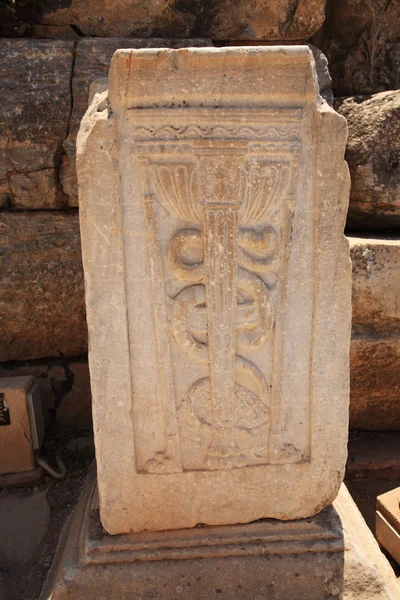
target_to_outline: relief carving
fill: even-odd
[[[94,99],[83,120],[77,142],[77,164],[80,192],[82,243],[90,344],[90,366],[96,428],[96,451],[102,527],[111,535],[168,530],[188,529],[204,523],[208,528],[267,519],[306,519],[322,509],[337,492],[345,467],[348,396],[348,351],[351,328],[351,277],[348,247],[343,232],[349,194],[349,176],[344,160],[346,122],[319,96],[316,63],[307,44],[282,47],[152,49],[118,50],[111,61],[109,103]]]
[[[134,133],[136,137],[147,139],[169,140],[178,139],[208,138],[213,139],[260,139],[271,138],[283,140],[289,140],[298,138],[299,129],[298,124],[290,124],[287,126],[274,126],[268,125],[260,127],[240,126],[202,126],[198,125],[178,126],[142,127],[136,127]]]
[[[273,332],[275,308],[272,293],[279,279],[280,233],[273,224],[285,201],[290,186],[291,160],[289,153],[279,156],[259,144],[255,153],[249,143],[239,140],[233,144],[219,139],[219,134],[227,128],[220,128],[212,141],[195,140],[190,144],[186,143],[186,153],[178,152],[169,144],[148,146],[149,156],[146,161],[147,192],[172,216],[189,224],[173,234],[167,245],[168,275],[183,285],[171,300],[170,329],[173,339],[181,350],[196,363],[204,365],[209,374],[191,384],[183,400],[177,402],[176,413],[179,442],[180,463],[183,470],[220,470],[269,463],[270,401],[271,382],[266,380],[258,367],[246,356],[262,348]],[[165,452],[159,452],[145,466],[144,472],[168,472],[174,465],[174,435],[166,435]],[[185,139],[191,126],[175,129],[165,126],[153,133],[160,139],[172,130]],[[138,146],[135,153],[140,153],[146,147]],[[202,128],[203,137],[211,131]],[[299,460],[295,451],[292,460]],[[193,125],[191,135],[197,132]]]

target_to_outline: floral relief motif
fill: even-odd
[[[168,321],[171,335],[180,350],[193,361],[207,370],[208,375],[193,382],[176,405],[176,434],[168,434],[164,452],[159,452],[145,465],[144,472],[170,472],[174,470],[213,470],[237,468],[270,462],[269,436],[271,428],[270,396],[272,383],[249,356],[259,351],[273,335],[275,314],[273,292],[278,283],[281,248],[277,214],[283,209],[290,188],[293,168],[292,154],[297,146],[238,139],[232,142],[215,135],[213,139],[187,140],[188,127],[178,129],[185,143],[155,141],[136,145],[147,201],[158,202],[171,216],[187,224],[172,234],[167,244],[167,276],[173,280],[178,291],[171,300],[171,309]],[[167,125],[157,129],[161,135],[173,130]],[[212,128],[203,126],[203,138],[211,134]],[[286,460],[290,462],[300,459],[294,451]],[[157,218],[153,210],[153,221],[147,225],[154,230]],[[180,467],[174,457],[179,445]],[[158,300],[154,309],[160,312]]]
[[[259,274],[269,269],[278,256],[279,244],[278,235],[271,225],[250,229],[239,226],[264,224],[268,215],[278,210],[289,184],[289,166],[264,156],[245,158],[239,153],[222,157],[206,156],[202,153],[197,162],[152,164],[151,169],[158,200],[170,213],[203,228],[179,230],[170,241],[168,251],[171,275],[190,287],[184,287],[173,300],[172,333],[181,350],[196,360],[209,365],[209,377],[196,381],[187,392],[185,400],[178,408],[183,467],[187,469],[223,469],[267,462],[269,418],[269,384],[257,367],[241,354],[260,348],[270,336],[274,321],[274,310],[269,288]],[[186,263],[182,255],[191,247],[196,247],[202,251],[203,261]],[[190,322],[197,321],[196,331],[191,331]],[[198,170],[202,174],[199,182]]]

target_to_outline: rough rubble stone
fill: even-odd
[[[319,32],[313,37],[312,42],[322,50],[327,56],[333,81],[333,91],[335,96],[347,96],[357,94],[369,94],[400,87],[400,2],[384,0],[328,0],[325,23]]]
[[[110,105],[106,93],[96,95],[81,124],[77,148],[81,227],[90,341],[90,363],[102,523],[109,533],[191,527],[199,523],[214,525],[251,521],[263,517],[297,519],[319,511],[337,495],[345,465],[348,415],[348,358],[351,318],[349,252],[343,233],[349,193],[348,171],[343,159],[347,124],[319,95],[314,59],[308,46],[272,47],[251,48],[117,51],[113,59],[109,78]]]
[[[206,40],[178,40],[118,38],[110,38],[106,39],[81,39],[76,45],[76,56],[72,84],[73,106],[70,119],[68,136],[63,145],[65,152],[63,156],[60,171],[60,180],[64,192],[68,197],[68,205],[76,208],[79,204],[78,197],[75,159],[76,149],[76,138],[81,120],[88,107],[89,88],[92,82],[108,75],[111,59],[115,51],[120,48],[174,47],[187,46],[210,46],[210,42]]]
[[[195,38],[204,37],[219,40],[305,40],[319,29],[323,22],[325,13],[325,0],[251,0],[244,2],[233,2],[226,0],[211,2],[204,0],[148,0],[144,2],[140,0],[88,0],[84,2],[77,0],[62,1],[58,0],[47,0],[44,4],[33,0],[25,0],[17,13],[21,19],[48,25],[72,25],[85,35],[104,37],[114,36],[178,38]]]
[[[37,209],[61,208],[66,201],[58,182],[57,167],[62,150],[62,144],[67,134],[71,103],[70,84],[73,62],[73,41],[59,41],[2,39],[0,43],[0,54],[2,58],[0,66],[0,83],[2,100],[0,106],[0,207],[9,204],[18,208]]]
[[[363,336],[386,337],[400,335],[400,240],[394,239],[370,239],[349,237],[351,257],[353,266],[352,277],[352,302],[353,308],[352,325],[353,337]]]
[[[74,356],[83,354],[87,348],[87,336],[84,301],[84,289],[78,219],[78,214],[66,212],[25,212],[16,213],[4,212],[0,214],[0,315],[0,361],[57,356]]]
[[[400,225],[400,90],[377,93],[371,97],[351,97],[335,103],[335,109],[347,119],[349,131],[345,157],[349,165],[352,182],[350,196],[350,203],[347,223],[349,227],[358,230],[382,230],[398,229]]]

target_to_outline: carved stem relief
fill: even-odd
[[[293,181],[293,156],[288,151],[281,154],[240,138],[240,127],[236,127],[237,141],[220,139],[221,128],[217,128],[216,139],[188,141],[188,127],[180,132],[185,139],[185,147],[169,141],[153,142],[154,134],[146,145],[139,145],[133,150],[140,163],[145,207],[150,273],[154,279],[153,294],[161,384],[160,409],[166,412],[166,428],[164,438],[160,438],[160,450],[141,470],[148,473],[184,470],[213,470],[269,463],[270,393],[272,384],[249,357],[261,349],[272,336],[278,294],[273,300],[273,291],[279,282],[281,222],[277,217],[284,207]],[[170,351],[170,343],[175,343],[184,354],[205,370],[205,376],[191,383],[183,399],[175,398]],[[156,207],[158,202],[176,222],[176,228],[167,245],[167,274],[163,273],[157,230]],[[181,287],[171,300],[170,315],[166,315],[167,300],[162,282],[166,274]],[[171,128],[162,126],[160,130],[161,140]],[[282,460],[300,460],[295,451],[291,457]],[[202,130],[194,127],[194,136]],[[203,128],[209,134],[211,127]]]

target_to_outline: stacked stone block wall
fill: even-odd
[[[75,166],[75,143],[79,124],[87,106],[90,83],[107,75],[111,56],[117,48],[312,42],[328,56],[336,109],[348,119],[349,135],[346,154],[352,182],[347,228],[353,266],[353,329],[351,349],[351,427],[365,429],[400,429],[399,371],[400,367],[400,77],[400,4],[383,0],[343,0],[254,3],[250,0],[237,5],[229,2],[149,2],[146,11],[126,9],[126,2],[88,2],[49,0],[43,4],[27,0],[1,5],[0,74],[0,293],[0,375],[34,374],[40,384],[47,410],[52,410],[61,424],[72,427],[90,427],[90,388],[88,368],[83,276],[80,252],[79,211]]]

